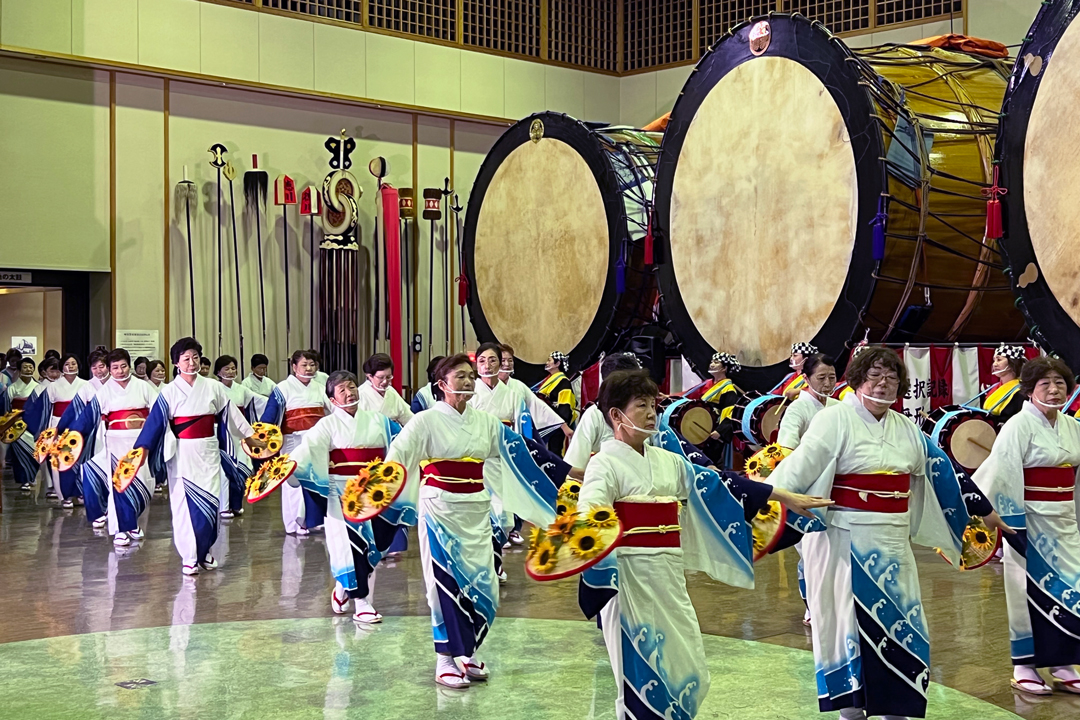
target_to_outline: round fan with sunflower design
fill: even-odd
[[[786,509],[780,502],[771,501],[751,520],[754,560],[759,560],[774,548],[780,540],[785,528]],[[763,482],[769,477],[781,461],[790,454],[791,450],[774,443],[766,446],[749,458],[745,464],[746,475],[752,480]]]
[[[124,455],[118,462],[112,477],[112,483],[117,492],[123,493],[129,486],[146,460],[146,450],[143,448],[133,448]]]
[[[245,489],[245,496],[248,503],[254,503],[266,497],[283,484],[295,471],[297,464],[286,455],[281,455],[266,461],[259,468],[247,481]]]
[[[358,474],[348,480],[341,499],[343,516],[346,520],[357,523],[372,519],[381,513],[392,504],[404,488],[406,472],[403,466],[395,462],[377,460],[363,466]]]
[[[22,418],[23,410],[14,410],[0,417],[0,442],[6,444],[10,444],[14,442],[26,432],[27,426],[25,422]]]
[[[35,462],[41,463],[53,455],[56,440],[58,436],[58,430],[55,428],[45,428],[38,437],[35,443],[34,454]]]
[[[81,433],[73,430],[65,430],[57,439],[54,446],[54,456],[59,472],[69,471],[78,461],[84,448],[84,439]]]
[[[576,497],[571,501],[568,497],[565,502],[572,504],[572,508],[557,515],[554,523],[546,529],[533,528],[525,568],[528,575],[538,581],[558,580],[581,572],[601,561],[617,546],[622,534],[620,523],[613,508],[605,506],[595,507],[579,513],[576,509]],[[560,506],[564,500],[560,497]]]
[[[989,528],[981,517],[971,516],[962,539],[962,546],[960,558],[960,570],[965,571],[981,567],[991,561],[995,555],[1002,542],[1001,532],[995,528]],[[952,564],[948,557],[938,548],[937,553],[948,562]]]
[[[264,460],[274,457],[283,448],[283,435],[279,426],[269,423],[257,422],[252,424],[253,435],[244,439],[241,445],[245,453],[255,460]],[[257,441],[257,445],[251,445],[252,441]]]

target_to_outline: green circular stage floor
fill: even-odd
[[[345,618],[285,620],[186,625],[69,636],[0,645],[0,716],[12,720],[79,720],[277,718],[305,718],[515,720],[614,719],[615,686],[599,631],[589,622],[498,618],[481,654],[493,674],[490,681],[459,691],[436,686],[429,619],[423,617],[387,617],[381,625],[361,629]],[[707,635],[704,639],[713,683],[698,718],[817,720],[829,717],[818,714],[811,653],[769,644]],[[1018,716],[958,691],[935,684],[930,685],[928,715],[937,720],[1002,720]]]

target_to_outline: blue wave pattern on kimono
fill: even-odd
[[[150,491],[141,478],[136,476],[122,493],[114,492],[114,504],[118,526],[121,532],[129,532],[138,528],[138,518],[149,504],[151,497]],[[120,458],[111,457],[111,465],[114,473]],[[96,469],[96,463],[88,462],[87,466],[93,465]]]
[[[1080,652],[1080,592],[1077,588],[1080,583],[1080,568],[1062,568],[1064,557],[1057,552],[1057,539],[1041,533],[1030,537],[1025,555],[1027,571],[1027,596],[1033,636],[1018,639],[1013,648],[1013,657],[1035,656],[1039,665],[1054,666],[1074,664]]]
[[[68,424],[68,429],[80,433],[85,441],[79,462],[76,467],[82,489],[86,510],[86,518],[89,522],[106,515],[109,492],[109,473],[95,463],[93,458],[98,453],[98,443],[105,441],[100,429],[102,415],[97,397],[93,396],[89,402],[83,403],[84,407]]]
[[[201,562],[208,556],[211,548],[216,541],[218,533],[218,497],[200,487],[195,483],[183,478],[185,495],[196,543],[197,558]]]
[[[926,477],[932,487],[944,514],[954,543],[953,551],[958,557],[962,549],[963,537],[969,518],[964,495],[956,469],[950,459],[939,446],[924,434],[923,439],[927,454]]]
[[[222,470],[228,484],[228,506],[233,511],[240,509],[244,500],[245,488],[248,479],[251,475],[251,469],[237,460],[237,452],[245,452],[236,446],[229,428],[229,412],[230,406],[226,405],[224,409],[217,414],[217,436]]]
[[[84,451],[77,463],[66,471],[59,472],[59,477],[62,494],[65,499],[81,494],[82,480],[79,466],[87,456]],[[58,421],[57,432],[62,433],[73,425],[87,406],[86,402],[80,395],[76,394]]]
[[[628,712],[637,720],[691,720],[697,713],[699,703],[698,694],[700,679],[696,677],[674,679],[667,677],[663,655],[664,633],[648,624],[632,627],[624,618],[622,622],[622,659],[625,688],[625,701]]]
[[[862,664],[858,635],[852,634],[846,638],[847,658],[843,663],[829,666],[818,666],[815,671],[815,676],[819,701],[829,702],[859,692],[850,703],[839,702],[836,707],[859,707],[863,706],[862,693]]]
[[[21,485],[28,485],[33,483],[40,466],[34,458],[34,442],[31,438],[29,430],[9,446],[12,460],[12,467],[17,483]]]
[[[526,490],[530,502],[549,511],[555,508],[558,490],[553,481],[536,462],[524,437],[503,425],[500,446],[500,454],[506,466]]]
[[[534,422],[531,415],[524,401],[521,400],[515,413],[514,424],[514,430],[523,437],[530,438],[534,438]]]
[[[494,620],[498,603],[498,590],[495,579],[486,565],[474,566],[467,562],[459,549],[460,541],[447,531],[432,516],[425,516],[428,541],[430,546],[433,569],[439,597],[439,607],[433,610],[433,632],[436,652],[460,656],[471,656],[483,641]]]

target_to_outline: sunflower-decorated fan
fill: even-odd
[[[35,462],[42,463],[53,455],[58,432],[56,428],[47,428],[41,432],[35,443],[34,454]]]
[[[358,474],[348,480],[341,499],[343,516],[347,520],[358,523],[374,518],[392,504],[404,487],[406,476],[405,468],[398,463],[376,460],[362,466]]]
[[[241,445],[245,453],[255,460],[266,460],[275,456],[283,446],[283,435],[279,426],[269,423],[257,422],[252,424],[253,435],[243,440]],[[264,447],[254,447],[248,443],[254,440],[260,442]]]
[[[113,486],[117,492],[123,493],[129,486],[146,460],[146,450],[143,448],[133,448],[124,455],[119,461],[113,473],[112,480]]]
[[[254,503],[266,497],[283,484],[293,473],[298,465],[286,455],[280,455],[264,462],[254,474],[248,478],[245,488],[245,496],[248,503]]]
[[[576,511],[576,507],[581,487],[581,482],[572,478],[568,478],[560,487],[558,491],[556,510],[556,515],[562,515],[567,513]]]
[[[756,561],[762,558],[776,546],[784,532],[786,516],[786,510],[780,502],[770,501],[751,521],[753,544],[753,559]],[[780,462],[793,451],[774,443],[766,446],[749,458],[745,464],[746,475],[752,480],[763,482],[770,476]]]
[[[623,534],[619,520],[613,508],[605,506],[595,507],[583,512],[576,511],[576,494],[573,503],[557,516],[555,522],[547,529],[533,528],[525,568],[528,575],[535,580],[542,581],[558,580],[586,570],[604,559],[617,545]],[[563,491],[561,487],[559,503],[563,503]],[[571,481],[567,481],[562,487],[567,488]]]
[[[995,528],[989,528],[981,517],[971,516],[962,539],[962,546],[960,558],[960,567],[961,571],[979,568],[992,560],[1001,544],[1002,540],[1000,531]],[[948,562],[952,564],[948,557],[938,548],[938,554]]]
[[[0,442],[6,444],[10,444],[14,442],[26,432],[27,426],[25,422],[22,418],[23,410],[14,410],[0,417]]]
[[[65,430],[57,439],[54,445],[53,454],[58,469],[61,473],[69,470],[78,462],[84,447],[84,438],[80,432],[72,430]]]

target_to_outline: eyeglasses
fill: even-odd
[[[884,381],[889,384],[899,384],[899,378],[897,374],[893,373],[884,373],[873,371],[867,373],[866,379],[876,384],[882,381]]]

